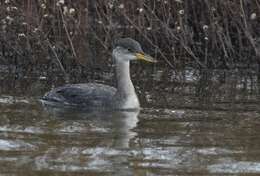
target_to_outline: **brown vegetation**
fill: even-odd
[[[1,21],[0,38],[0,64],[12,64],[22,67],[31,65],[30,69],[47,69],[58,66],[68,73],[73,68],[90,68],[98,64],[109,63],[112,40],[117,37],[131,37],[140,41],[146,50],[163,63],[172,68],[190,66],[204,68],[234,68],[242,65],[248,67],[260,62],[260,0],[145,0],[109,0],[105,1],[101,0],[1,0],[0,4],[0,17]]]

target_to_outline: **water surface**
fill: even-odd
[[[31,76],[20,78],[1,76],[0,112],[0,173],[8,175],[18,174],[31,175],[44,175],[48,174],[67,175],[187,175],[260,175],[260,131],[259,80],[256,73],[247,70],[239,71],[235,70],[231,71],[220,70],[210,71],[201,71],[190,69],[178,72],[152,71],[140,71],[133,74],[135,86],[143,108],[138,112],[83,112],[43,107],[38,100],[41,95],[52,87],[64,84],[62,79],[45,76]],[[100,79],[92,80],[97,82],[103,81],[111,85],[112,76],[108,74],[101,74]],[[82,79],[74,82],[83,82],[88,80]]]

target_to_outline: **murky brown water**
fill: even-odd
[[[52,174],[61,175],[206,175],[260,175],[260,110],[258,77],[254,73],[247,71],[222,71],[206,72],[187,70],[178,73],[157,71],[153,72],[146,71],[141,74],[134,74],[136,87],[143,109],[139,112],[75,112],[43,107],[38,101],[39,97],[52,86],[53,82],[44,77],[26,78],[17,80],[9,77],[1,76],[0,115],[0,173],[8,175],[48,175]],[[58,80],[54,85],[61,84]]]

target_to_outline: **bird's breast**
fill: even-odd
[[[124,100],[122,109],[138,109],[140,106],[139,101],[136,95],[131,95],[125,98],[127,99]]]

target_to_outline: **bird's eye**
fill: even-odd
[[[127,50],[130,52],[132,52],[132,49],[128,48]]]

